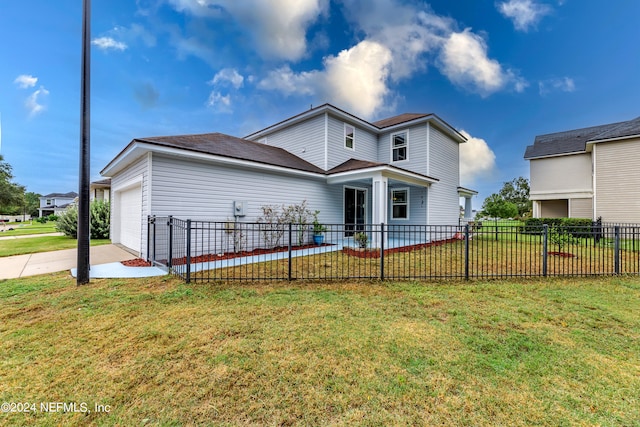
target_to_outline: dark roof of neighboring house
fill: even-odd
[[[429,114],[417,113],[405,113],[396,116],[377,121],[372,123],[375,126],[381,129],[399,124],[420,118],[424,117],[429,116]]]
[[[579,129],[543,135],[536,136],[534,144],[527,147],[524,156],[525,159],[575,153],[586,152],[587,143],[598,141],[640,135],[640,117],[633,120]]]
[[[162,146],[175,148],[249,161],[303,171],[318,173],[324,173],[323,170],[285,150],[280,148],[219,133],[206,134],[139,138],[133,140]]]
[[[346,172],[370,168],[379,167],[386,167],[400,171],[424,177],[435,181],[439,181],[439,179],[430,176],[394,166],[386,163],[366,161],[352,158],[334,167],[326,172],[327,175],[338,174],[336,173]]]
[[[111,184],[111,179],[109,178],[106,179],[98,180],[90,183],[93,186],[110,186]]]
[[[74,198],[78,196],[79,195],[75,192],[71,192],[67,193],[51,193],[41,197],[46,198]]]

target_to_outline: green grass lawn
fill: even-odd
[[[67,249],[72,249],[77,247],[77,240],[64,236],[46,236],[40,237],[18,239],[0,240],[0,257],[34,253]],[[91,246],[107,244],[111,243],[109,239],[96,239],[91,241]]]
[[[51,221],[44,224],[42,224],[36,221],[31,222],[15,223],[11,223],[4,225],[0,225],[0,230],[6,230],[4,231],[0,231],[0,237],[17,236],[35,234],[54,233],[58,231],[55,228],[56,223]],[[13,230],[8,230],[9,228],[13,228]]]
[[[422,283],[284,283],[237,285],[186,285],[174,278],[127,280],[94,280],[89,286],[77,287],[64,273],[0,282],[0,402],[68,402],[108,405],[109,413],[0,413],[0,425],[327,425],[549,425],[638,426],[640,415],[640,279],[624,277],[571,280]]]

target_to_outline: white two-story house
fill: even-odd
[[[261,206],[298,204],[306,200],[311,211],[320,210],[319,219],[326,224],[426,224],[458,224],[460,197],[466,197],[469,214],[471,197],[477,192],[459,186],[459,144],[467,141],[458,131],[434,114],[405,114],[371,123],[329,104],[311,109],[242,138],[216,133],[210,134],[137,138],[130,142],[100,173],[111,178],[112,204],[112,240],[143,254],[146,248],[146,216],[151,215],[206,220],[226,220],[234,217],[234,206],[242,206],[242,221],[255,222],[262,212]]]
[[[73,204],[78,196],[78,194],[74,192],[70,192],[68,193],[51,193],[40,197],[39,217],[47,216],[53,214],[58,215],[65,211],[69,206]]]

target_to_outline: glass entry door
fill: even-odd
[[[350,188],[346,187],[344,190],[344,208],[345,230],[345,236],[351,236],[358,231],[364,231],[364,225],[366,221],[366,189]]]

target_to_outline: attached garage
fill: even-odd
[[[142,187],[140,182],[136,184],[114,191],[114,196],[112,237],[112,241],[132,250],[136,253],[141,253],[142,219]]]

